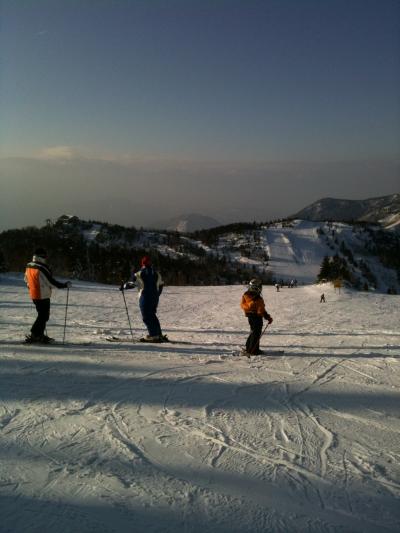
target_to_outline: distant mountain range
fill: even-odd
[[[161,229],[128,228],[108,223],[82,220],[76,216],[64,215],[53,221],[49,220],[43,228],[28,227],[17,230],[9,230],[0,233],[0,271],[22,271],[31,252],[39,245],[48,248],[56,272],[66,277],[116,284],[128,278],[133,265],[137,268],[143,254],[150,254],[156,265],[162,270],[166,283],[172,285],[232,284],[244,282],[254,276],[262,278],[264,283],[277,281],[285,283],[292,279],[302,283],[311,283],[318,279],[342,279],[355,288],[370,288],[384,292],[400,293],[400,193],[388,196],[361,200],[322,199],[310,205],[289,219],[279,221],[238,223],[222,225],[214,218],[197,214],[182,215],[157,226]]]
[[[294,219],[313,221],[360,222],[378,223],[387,228],[394,228],[400,230],[400,193],[386,196],[361,200],[354,200],[331,198],[323,198],[309,205],[289,218]],[[174,217],[168,220],[159,222],[152,226],[157,229],[171,231],[177,231],[180,233],[191,233],[200,230],[205,230],[217,227],[223,225],[217,219],[197,213],[191,213]]]
[[[326,220],[347,222],[356,221],[363,221],[373,223],[379,223],[386,227],[394,227],[400,225],[400,194],[391,195],[363,200],[353,200],[329,198],[324,198],[312,203],[289,218],[316,221],[322,221]]]
[[[195,231],[208,229],[219,226],[222,224],[214,218],[195,213],[187,214],[175,217],[163,222],[159,222],[154,225],[155,228],[171,231],[177,231],[181,233],[190,233]]]

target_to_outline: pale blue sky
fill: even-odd
[[[361,198],[399,192],[400,87],[400,3],[396,0],[143,0],[53,1],[0,0],[1,10],[1,157],[39,158],[41,165],[70,162],[70,174],[65,167],[61,173],[75,188],[82,158],[102,161],[101,171],[86,169],[87,175],[107,190],[116,174],[125,174],[119,185],[142,199],[151,211],[159,202],[148,200],[145,175],[150,189],[161,191],[175,183],[183,167],[188,178],[180,190],[188,190],[189,196],[176,195],[176,201],[157,218],[194,210],[216,215],[224,208],[224,192],[211,210],[206,195],[201,203],[193,202],[195,180],[212,189],[216,181],[232,190],[232,172],[242,178],[242,188],[256,185],[257,197],[252,201],[230,192],[228,207],[243,208],[243,219],[265,208],[265,218],[287,215],[324,195]],[[285,186],[299,188],[302,174],[307,192],[295,202],[280,194],[278,175],[285,175]],[[40,178],[47,171],[32,165],[31,170],[19,170],[20,181]],[[4,183],[22,167],[7,161],[7,171],[0,176]],[[22,203],[31,201],[22,185],[15,195]],[[218,170],[203,172],[206,164],[217,165]],[[333,186],[336,178],[347,186]],[[72,201],[64,208],[74,212]],[[362,168],[368,175],[363,183]],[[122,163],[124,172],[115,168]]]

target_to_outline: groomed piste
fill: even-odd
[[[262,340],[262,348],[276,355],[247,358],[235,356],[245,342],[249,326],[239,306],[243,286],[195,287],[165,287],[158,313],[164,331],[175,343],[152,345],[131,342],[124,304],[117,287],[75,282],[70,291],[65,345],[22,345],[35,315],[21,275],[4,274],[0,279],[0,531],[16,533],[149,532],[395,532],[400,530],[400,296],[341,290],[340,294],[328,285],[307,285],[292,289],[264,287],[263,294],[268,311],[275,318]],[[47,334],[62,341],[66,292],[55,292]],[[126,295],[135,339],[144,333],[135,290]],[[121,338],[121,342],[107,342],[109,335]],[[327,303],[319,303],[323,291]]]

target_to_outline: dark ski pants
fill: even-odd
[[[33,302],[36,308],[38,315],[31,329],[32,335],[38,337],[44,335],[46,324],[49,319],[50,313],[50,299],[48,298],[46,299],[34,299]]]
[[[259,351],[259,344],[262,331],[263,317],[258,315],[247,315],[248,320],[250,327],[250,334],[246,342],[246,352],[253,354],[257,354]]]
[[[142,313],[142,319],[148,330],[149,336],[161,336],[161,327],[157,316],[156,315],[157,307],[157,303],[148,303],[145,305],[140,305],[141,315]]]

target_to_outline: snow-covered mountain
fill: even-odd
[[[394,226],[400,223],[400,193],[387,196],[362,200],[353,200],[329,198],[324,198],[313,203],[295,214],[292,218],[317,221],[325,220],[340,221],[365,221],[375,223],[380,223],[385,226]]]
[[[261,225],[257,228],[237,233],[227,233],[220,235],[214,249],[227,257],[229,261],[246,266],[256,274],[266,275],[269,273],[273,279],[287,282],[294,279],[301,283],[313,283],[317,277],[324,257],[337,255],[346,262],[352,283],[360,288],[367,285],[385,292],[393,289],[398,291],[400,287],[398,274],[394,268],[388,268],[389,261],[385,263],[391,253],[391,259],[398,257],[400,239],[392,232],[361,224],[355,225],[336,222],[318,222],[298,220]]]
[[[177,231],[181,233],[188,233],[200,230],[216,227],[221,225],[219,221],[211,217],[199,214],[193,213],[191,214],[186,214],[172,218],[167,221],[162,222],[158,222],[154,227],[164,229],[170,231]]]
[[[121,279],[127,279],[132,268],[139,268],[141,254],[148,253],[163,272],[166,283],[170,285],[201,285],[240,284],[255,276],[261,277],[265,283],[280,281],[284,284],[296,279],[298,283],[314,283],[320,272],[324,257],[337,258],[341,269],[338,275],[349,282],[352,287],[373,289],[382,292],[400,292],[400,237],[398,233],[368,223],[348,224],[340,222],[323,222],[295,220],[261,224],[253,223],[222,226],[191,234],[130,228],[97,222],[82,221],[75,217],[61,217],[53,227],[10,231],[0,234],[0,270],[22,271],[29,257],[26,248],[26,242],[41,244],[47,241],[54,268],[62,275],[79,279],[109,283],[120,283]]]

